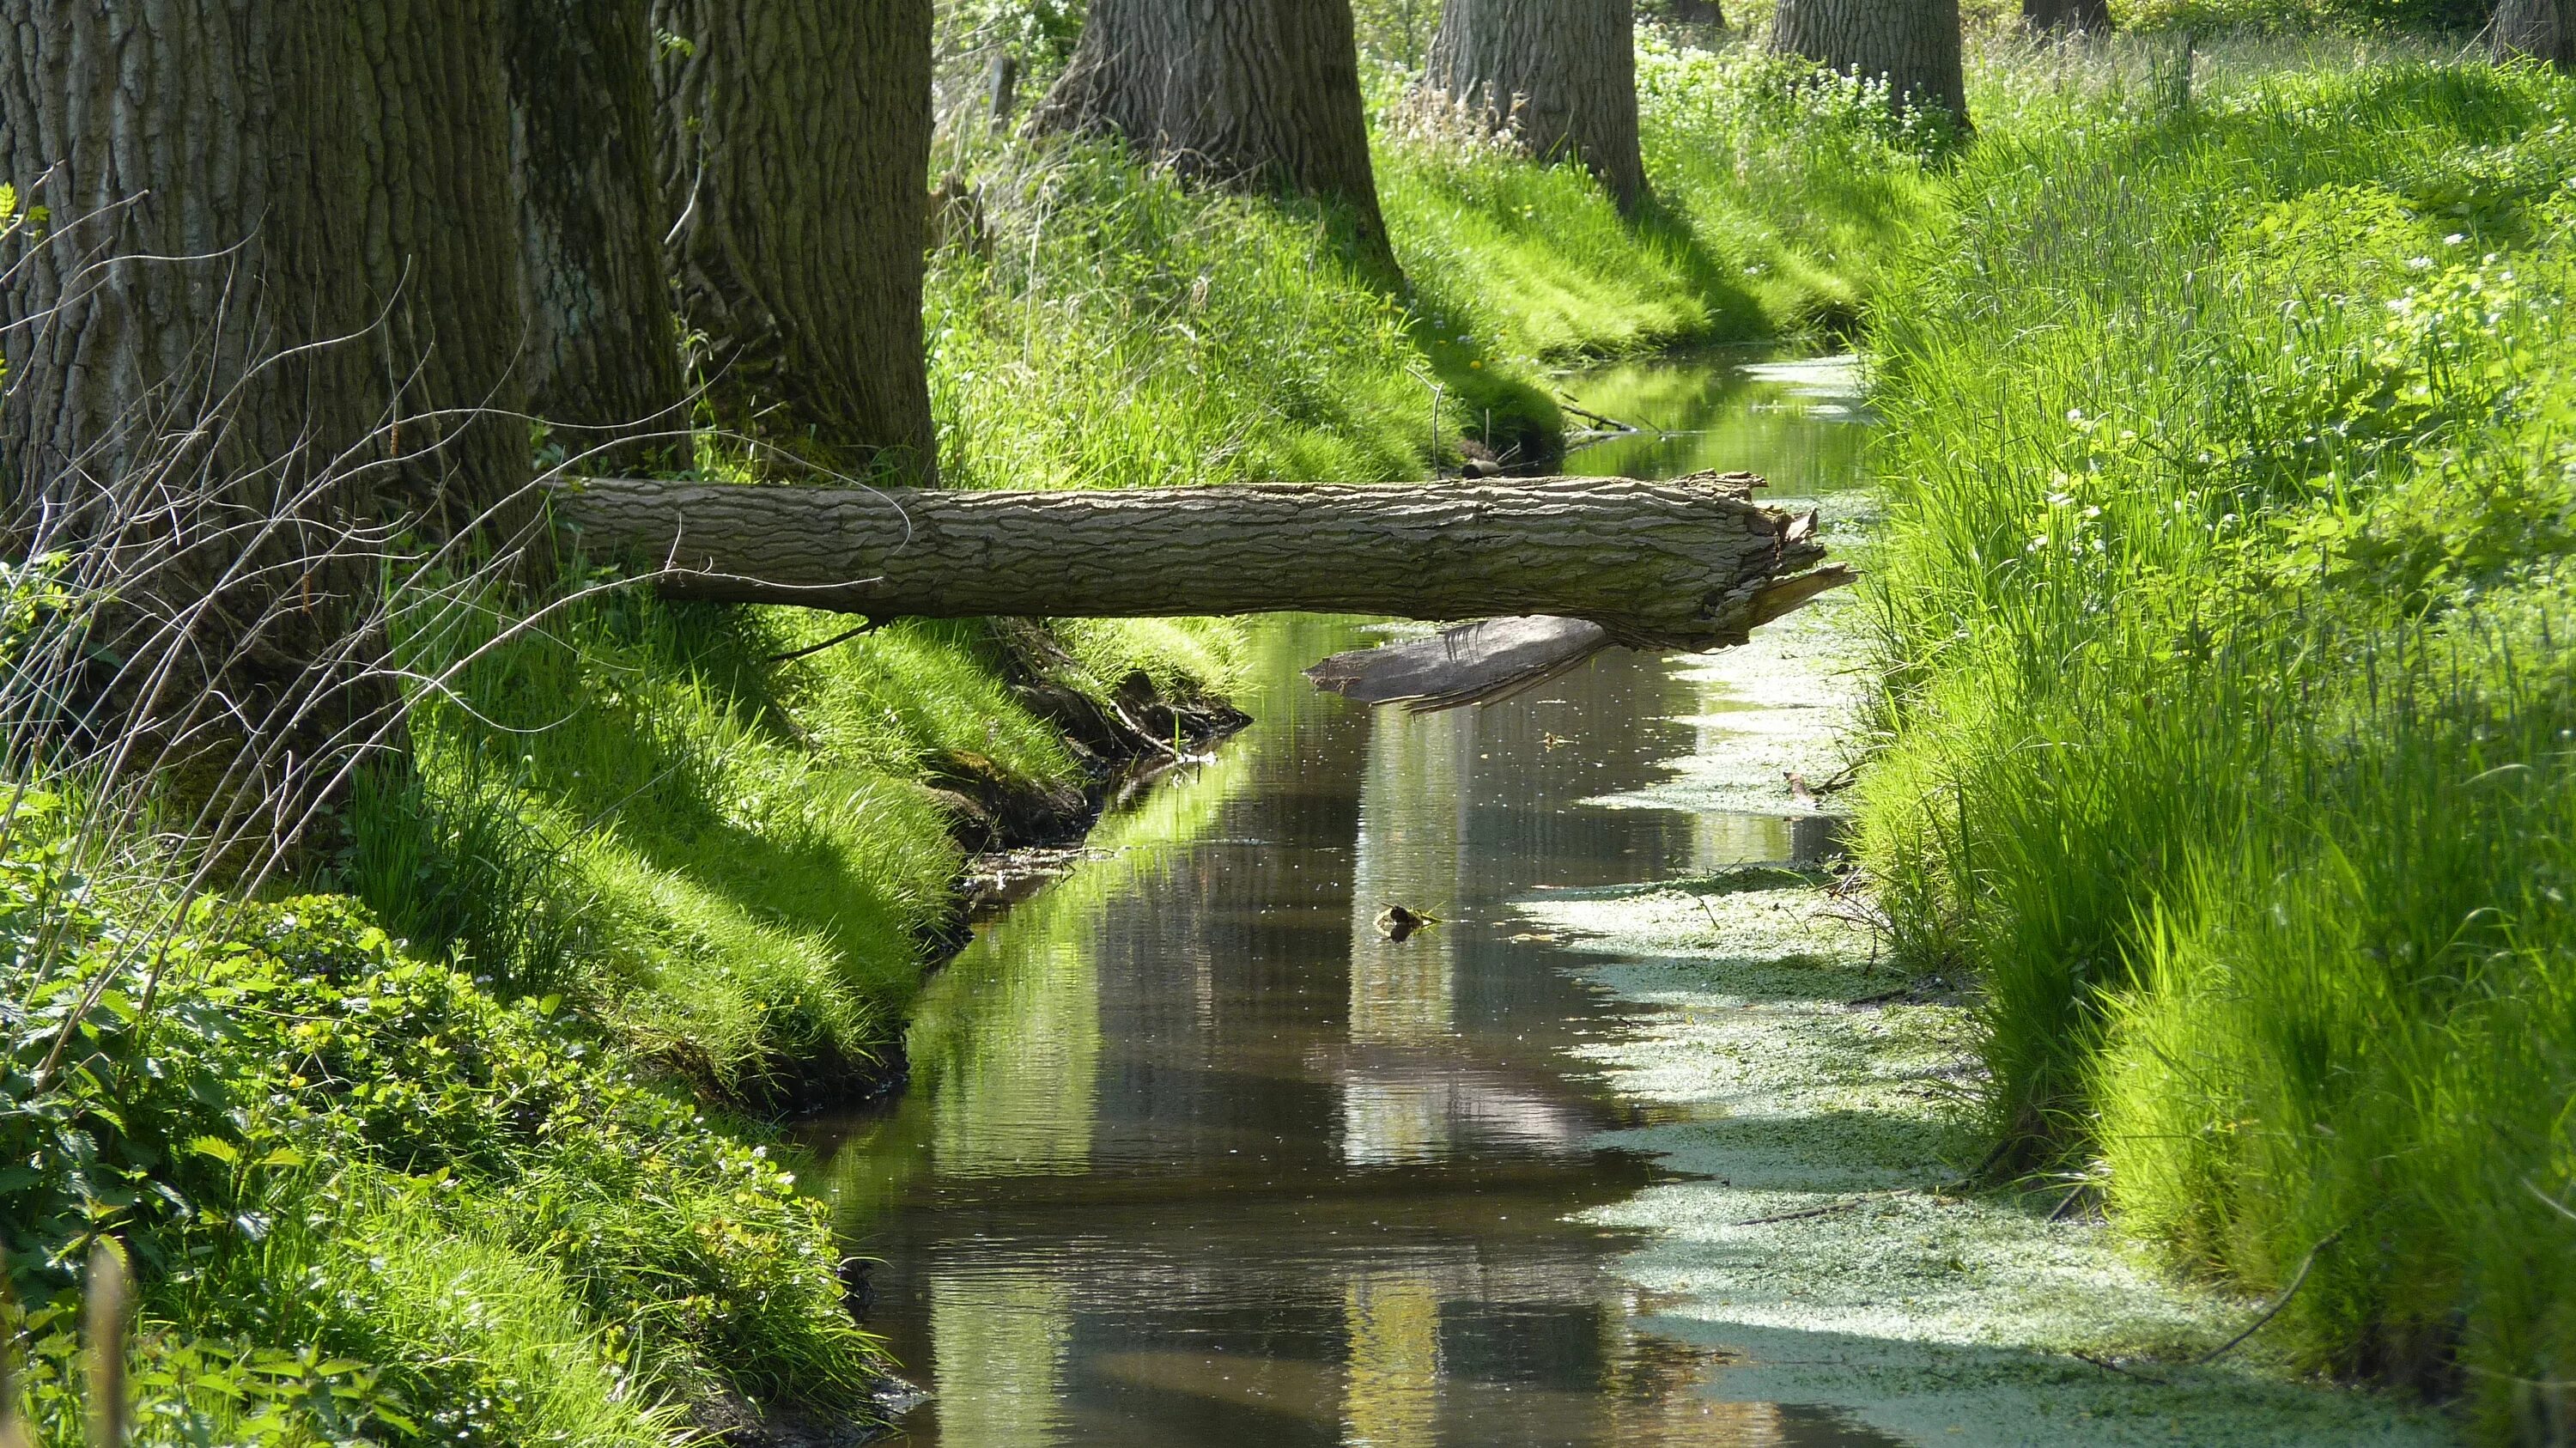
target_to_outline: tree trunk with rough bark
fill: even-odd
[[[661,199],[655,155],[658,134],[650,0],[505,0],[514,176],[524,257],[526,346],[522,366],[532,412],[560,431],[557,439],[576,457],[632,434],[669,434],[685,425],[678,331],[663,265],[662,238],[672,219]],[[665,436],[644,451],[668,451],[675,441]]]
[[[2571,15],[2567,0],[2499,0],[2493,23],[2493,43],[2498,58],[2528,57],[2544,61],[2563,69],[2576,69],[2576,15]]]
[[[499,0],[280,0],[247,7],[221,0],[16,0],[0,22],[0,171],[48,221],[12,241],[5,300],[7,391],[0,422],[12,490],[42,488],[75,467],[103,476],[136,466],[200,411],[240,387],[204,461],[228,487],[278,493],[349,448],[371,462],[406,461],[373,477],[389,498],[457,526],[526,475],[524,422],[459,411],[520,406],[517,229],[509,212],[508,117],[498,53]],[[335,503],[365,512],[344,488]]]
[[[1968,119],[1964,91],[1961,22],[1958,0],[1781,0],[1775,12],[1771,44],[1776,52],[1799,55],[1833,70],[1888,81],[1891,104],[1940,107],[1964,126]]]
[[[2034,30],[2079,31],[2104,34],[2112,27],[2108,0],[2023,0],[2023,16],[2025,27]]]
[[[851,469],[925,482],[936,477],[936,438],[929,405],[921,314],[932,110],[931,0],[654,0],[664,120],[659,165],[668,204],[678,209],[669,254],[687,326],[705,340],[702,380],[728,423]]]
[[[1541,157],[1575,156],[1591,169],[1623,210],[1633,212],[1648,196],[1639,143],[1633,17],[1631,0],[1446,0],[1424,82],[1437,93],[1486,111],[1495,124],[1507,126]]]
[[[1288,611],[1365,613],[1434,619],[1537,614],[1589,619],[1626,646],[1696,649],[1743,641],[1746,631],[1848,576],[1837,569],[1809,570],[1822,559],[1812,520],[1753,505],[1750,476],[1701,475],[1658,482],[1589,478],[1386,486],[1262,485],[1120,491],[974,492],[827,490],[594,479],[556,487],[554,514],[588,549],[657,567],[665,596],[736,603],[786,603],[879,616],[1161,616]]]
[[[1109,129],[1187,174],[1248,185],[1284,187],[1334,203],[1349,214],[1362,253],[1380,264],[1392,263],[1375,187],[1358,73],[1355,31],[1349,0],[1093,0],[1074,57],[1034,118],[1042,129]]]
[[[90,714],[67,747],[105,751],[93,763],[115,778],[162,778],[256,829],[289,836],[359,744],[399,727],[398,701],[372,667],[384,642],[369,621],[392,525],[480,543],[503,532],[479,520],[527,521],[528,442],[518,378],[521,280],[497,0],[13,0],[0,10],[0,177],[18,187],[21,222],[0,245],[0,552],[61,555],[64,583],[99,609],[57,657],[61,684],[30,709]]]

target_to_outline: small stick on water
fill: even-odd
[[[1763,1225],[1821,1217],[1855,1209],[1867,1203],[1871,1197],[1857,1197],[1848,1200],[1818,1207],[1744,1220],[1733,1224],[1737,1226]],[[1905,1195],[1907,1188],[1881,1195]]]
[[[1625,433],[1640,433],[1643,428],[1589,410],[1574,402],[1571,397],[1559,391],[1561,409],[1582,418]]]
[[[1694,902],[1703,912],[1711,927],[1713,940],[1723,935],[1723,929],[1709,904],[1704,896],[1693,896]]]
[[[128,1415],[125,1354],[130,1292],[123,1256],[110,1242],[102,1240],[93,1248],[88,1275],[84,1322],[87,1355],[88,1441],[90,1448],[121,1448],[127,1439]]]
[[[2168,1379],[2139,1372],[2123,1366],[2114,1361],[2080,1350],[2072,1350],[2071,1355],[2076,1358],[2106,1371],[2126,1376],[2141,1382],[2157,1386],[2170,1386]]]
[[[2248,1340],[2281,1312],[2301,1289],[2320,1253],[2339,1238],[2345,1229],[2339,1226],[2310,1248],[2288,1285],[2276,1300],[2241,1332],[2195,1361],[2195,1365],[2208,1365]]]

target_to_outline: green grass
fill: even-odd
[[[1720,52],[1678,48],[1649,34],[1640,45],[1641,139],[1655,200],[1627,219],[1578,165],[1535,166],[1509,146],[1480,138],[1471,117],[1405,97],[1406,76],[1384,78],[1376,156],[1381,197],[1397,252],[1429,327],[1430,343],[1546,363],[1634,354],[1696,343],[1730,343],[1850,332],[1875,284],[1878,259],[1932,214],[1928,167],[1940,140],[1886,114],[1883,93],[1864,84],[1818,79],[1805,63],[1765,55],[1741,40]]]
[[[2114,1214],[2178,1265],[2262,1293],[2301,1288],[2256,1346],[2303,1364],[2465,1394],[2485,1440],[2543,1442],[2576,1355],[2576,1226],[2562,1209],[2576,1156],[2563,1112],[2576,1091],[2576,923],[2568,916],[2576,678],[2565,629],[2576,373],[2565,361],[2574,88],[2541,71],[2382,58],[2357,64],[2239,72],[2222,63],[2190,102],[2109,66],[2059,87],[2025,86],[1947,180],[1950,220],[1926,236],[1886,286],[1877,320],[1890,518],[1872,589],[1887,651],[1886,744],[1862,788],[1861,836],[1908,954],[1977,968],[1994,1120],[2025,1163],[2101,1174]]]

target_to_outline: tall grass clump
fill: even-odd
[[[1820,72],[1807,63],[1763,51],[1748,33],[1716,51],[1672,43],[1649,33],[1641,38],[1637,62],[1641,132],[1648,172],[1672,224],[1687,229],[1718,307],[1719,341],[1851,332],[1874,301],[1886,259],[1936,215],[1934,181],[1956,136],[1947,122],[1920,112],[1890,112],[1882,83]]]
[[[2104,1174],[2114,1214],[2190,1269],[2290,1299],[2263,1341],[2303,1363],[2467,1393],[2493,1441],[2563,1441],[2576,1247],[2567,1102],[2576,1098],[2576,930],[2563,907],[2575,719],[2561,568],[2576,507],[2576,372],[2565,361],[2576,90],[2541,70],[2384,60],[2241,78],[2159,98],[2110,80],[2039,98],[1964,155],[1948,185],[1951,218],[1907,256],[1878,314],[1890,514],[1874,595],[1887,651],[1886,748],[1864,788],[1861,837],[1907,951],[1978,970],[1992,1111],[2009,1160]]]

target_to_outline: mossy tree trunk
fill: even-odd
[[[1188,174],[1247,185],[1281,187],[1326,200],[1346,212],[1363,255],[1384,266],[1393,262],[1376,193],[1358,73],[1354,22],[1349,0],[1093,0],[1076,53],[1036,115],[1042,128],[1115,130],[1140,149]]]
[[[936,477],[936,439],[929,404],[921,317],[931,116],[931,0],[655,0],[654,25],[666,34],[658,64],[664,119],[660,173],[676,219],[669,255],[686,324],[705,344],[701,379],[727,422],[842,467],[921,482]]]
[[[655,161],[659,124],[654,87],[651,0],[505,0],[514,174],[523,254],[527,343],[522,366],[531,409],[576,456],[635,432],[665,435],[652,449],[669,448],[668,435],[685,424],[678,336],[661,244],[672,217],[662,201]]]
[[[399,700],[381,672],[376,588],[389,551],[410,552],[401,530],[482,544],[534,519],[519,374],[521,277],[498,0],[18,0],[0,12],[0,177],[19,187],[22,224],[1,245],[0,550],[60,553],[67,587],[99,607],[43,661],[12,659],[14,704],[85,717],[60,743],[112,777],[160,780],[221,813],[199,817],[213,839],[291,839],[366,746],[399,729]]]
[[[1497,123],[1509,125],[1536,155],[1578,157],[1602,182],[1623,211],[1633,212],[1648,196],[1639,143],[1633,12],[1630,0],[1447,0],[1430,54],[1425,84],[1453,99],[1489,110]]]
[[[1774,16],[1771,44],[1774,51],[1802,56],[1833,70],[1888,82],[1891,104],[1940,107],[1964,126],[1968,119],[1964,91],[1961,21],[1958,0],[1780,0]]]

